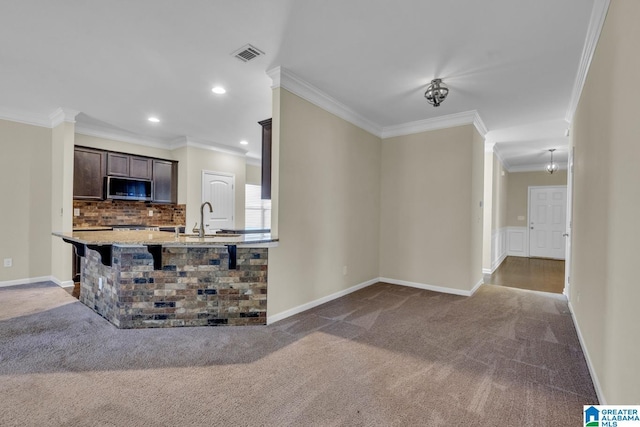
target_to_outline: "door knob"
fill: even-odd
[[[563,236],[563,237],[567,237],[570,235],[568,233],[564,233]]]
[[[530,229],[533,230],[534,228],[535,227],[531,226]]]

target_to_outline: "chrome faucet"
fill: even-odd
[[[204,209],[205,205],[208,205],[211,214],[213,211],[212,205],[208,202],[204,202],[201,206],[200,211],[200,226],[198,234],[198,237],[202,238],[205,234],[204,225]]]

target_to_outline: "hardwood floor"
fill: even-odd
[[[561,260],[542,259],[538,258],[507,257],[496,271],[491,275],[485,275],[484,279],[486,284],[491,284],[538,291],[556,293],[562,293],[564,288],[565,261]]]
[[[80,283],[75,281],[73,289],[72,287],[65,288],[66,291],[74,297],[78,299],[79,299],[80,293]]]

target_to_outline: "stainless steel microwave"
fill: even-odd
[[[106,177],[105,190],[106,195],[104,196],[108,199],[126,200],[147,201],[151,201],[153,185],[152,181],[148,180],[110,176]]]

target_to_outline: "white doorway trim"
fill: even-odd
[[[575,147],[571,147],[568,154],[567,183],[567,195],[566,218],[566,224],[564,238],[565,236],[565,285],[563,293],[570,301],[570,275],[572,247],[572,228],[573,206],[573,200],[572,196],[573,192],[573,181],[574,173],[573,166],[575,154]]]

